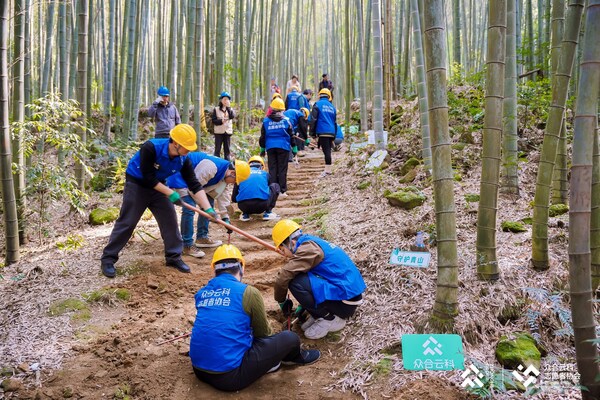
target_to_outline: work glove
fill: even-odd
[[[160,96],[155,99],[155,103],[161,103],[163,100],[164,99]]]
[[[311,142],[309,138],[308,137],[305,141],[305,144],[306,146],[310,145]]]
[[[183,203],[180,196],[178,192],[174,191],[168,196],[169,199],[172,203],[181,207],[183,207]]]
[[[292,154],[295,156],[298,152],[298,148],[297,146],[293,146],[292,149]]]
[[[213,207],[210,208],[205,210],[206,213],[209,214],[212,219],[215,220],[217,219],[217,214]]]
[[[266,152],[265,148],[261,147],[260,150],[260,157],[263,157],[264,158],[266,154]]]
[[[280,303],[279,304],[280,307],[282,311],[284,317],[286,317],[290,316],[292,311],[293,305],[293,303],[291,299],[286,299],[284,302]]]
[[[231,223],[229,218],[224,218],[222,221],[228,224],[232,224]],[[233,232],[234,231],[228,228],[227,229],[227,234],[232,234]]]

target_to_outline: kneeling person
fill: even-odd
[[[284,251],[289,260],[278,272],[274,288],[274,297],[284,311],[291,308],[290,300],[285,300],[288,289],[301,305],[312,316],[301,327],[308,339],[320,339],[329,333],[341,330],[346,325],[346,320],[353,315],[358,305],[362,304],[362,294],[367,287],[359,271],[351,259],[341,248],[318,237],[304,234],[297,222],[287,219],[278,222],[273,229],[272,235],[275,246]]]
[[[241,282],[244,272],[245,262],[238,248],[232,245],[223,245],[215,250],[211,266],[217,275],[195,294],[195,302],[197,313],[192,332],[189,352],[196,377],[222,391],[236,391],[247,387],[266,373],[276,371],[281,363],[304,365],[311,364],[319,359],[321,353],[317,350],[301,350],[299,337],[295,332],[284,331],[272,336],[261,294],[257,289]]]
[[[274,220],[280,217],[276,213],[272,212],[280,192],[279,184],[274,182],[269,185],[269,176],[268,172],[264,171],[265,163],[261,156],[254,156],[249,159],[250,171],[249,177],[238,185],[234,185],[232,200],[238,203],[239,208],[242,212],[240,219],[242,221],[250,221],[250,214],[263,214],[263,220]]]

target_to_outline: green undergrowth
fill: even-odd
[[[71,320],[77,322],[83,322],[89,320],[91,317],[91,312],[87,304],[83,300],[72,298],[66,298],[68,299],[58,300],[51,304],[48,312],[50,316],[58,316],[63,315],[67,313],[72,313]]]
[[[323,197],[312,198],[302,199],[297,203],[301,206],[312,206],[316,205],[323,204],[329,201],[329,198],[325,196],[321,196]]]
[[[83,297],[88,303],[105,303],[109,304],[117,300],[127,302],[131,297],[130,291],[124,288],[104,288],[106,289],[101,289],[84,294]]]

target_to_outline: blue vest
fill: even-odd
[[[344,139],[344,134],[341,126],[339,125],[338,124],[337,129],[335,139]]]
[[[164,182],[169,177],[177,173],[178,175],[184,163],[186,156],[177,156],[171,159],[168,154],[169,140],[171,139],[150,139],[149,141],[154,145],[156,153],[156,159],[154,165],[156,169],[156,177],[160,182]],[[138,150],[130,160],[125,173],[133,177],[141,180],[143,177],[140,167],[140,151]]]
[[[200,162],[205,159],[208,159],[214,163],[217,167],[217,172],[215,176],[208,181],[205,187],[213,185],[224,179],[227,169],[229,168],[230,162],[221,158],[217,157],[201,152],[189,152],[188,157],[192,163],[194,170]],[[180,173],[177,173],[167,179],[167,186],[173,189],[177,189],[186,188],[187,186]]]
[[[300,104],[299,97],[303,95],[301,93],[296,91],[292,91],[287,95],[286,100],[286,105],[288,110],[290,109],[294,109],[299,110],[300,108]]]
[[[319,111],[318,118],[316,122],[315,132],[317,136],[326,135],[334,137],[336,133],[336,114],[337,116],[336,108],[332,104],[326,97],[323,97],[318,100],[313,107],[317,107]]]
[[[287,131],[287,128],[292,125],[286,117],[279,121],[274,121],[268,117],[263,120],[263,126],[265,130],[265,138],[266,150],[277,148],[289,151],[291,150],[290,141],[291,139]]]
[[[195,303],[197,314],[192,330],[189,355],[193,366],[202,370],[221,373],[231,371],[240,365],[245,354],[252,345],[253,339],[250,316],[244,311],[242,301],[244,292],[247,285],[240,282],[232,275],[225,273],[210,280],[207,285],[198,291],[195,295]]]
[[[317,237],[304,234],[300,236],[294,249],[294,253],[301,244],[307,241],[313,241],[321,248],[324,253],[324,257],[322,261],[311,269],[308,273],[316,306],[317,305],[327,300],[348,300],[362,293],[366,289],[366,285],[358,269],[348,255],[339,247]]]
[[[298,132],[298,124],[299,118],[303,118],[304,114],[300,111],[296,109],[288,109],[283,113],[289,120],[292,126],[294,132]]]
[[[307,108],[310,112],[310,106],[309,102],[307,98],[303,93],[298,99],[299,107],[302,108]]]
[[[239,202],[246,200],[254,199],[267,200],[270,194],[268,179],[268,174],[267,172],[257,168],[252,168],[248,178],[240,183],[238,188],[238,192],[236,197],[236,201]]]

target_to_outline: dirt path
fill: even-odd
[[[335,377],[348,361],[342,350],[339,335],[315,341],[302,338],[303,346],[319,348],[323,355],[319,362],[309,367],[284,367],[276,373],[267,375],[242,392],[230,394],[219,392],[197,380],[192,371],[188,355],[189,340],[182,340],[157,347],[158,342],[190,331],[195,315],[193,294],[213,276],[209,265],[214,249],[209,249],[205,258],[200,260],[186,258],[193,270],[191,275],[185,275],[164,267],[162,246],[157,240],[147,244],[135,245],[142,267],[140,272],[120,282],[117,286],[130,289],[131,299],[123,306],[94,310],[92,320],[79,334],[80,340],[74,347],[76,354],[65,362],[62,370],[55,373],[36,391],[40,398],[60,398],[71,393],[74,398],[91,398],[176,399],[226,398],[245,399],[267,399],[278,398],[301,399],[354,399],[356,395],[326,390],[327,386],[335,382]],[[272,284],[283,261],[282,257],[240,236],[232,235],[232,243],[239,247],[245,256],[247,266],[244,281],[257,287],[263,294],[270,321],[274,330],[279,332],[283,322],[273,297]],[[322,169],[322,157],[315,152],[300,159],[299,169],[290,164],[288,198],[280,198],[275,211],[283,217],[302,217],[308,219],[320,206],[305,206],[305,199],[319,196],[313,193],[315,179]],[[236,217],[232,218],[234,224],[260,238],[270,241],[271,228],[277,221],[262,221],[255,216],[249,222],[240,222]],[[219,227],[211,226],[212,237],[226,241],[226,235]],[[107,280],[101,283],[113,283]]]

